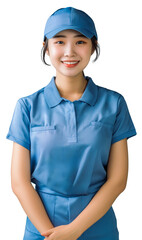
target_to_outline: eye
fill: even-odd
[[[85,42],[83,41],[78,41],[77,44],[85,44]]]
[[[63,44],[63,41],[57,41],[56,44]]]

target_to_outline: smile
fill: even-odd
[[[63,64],[67,67],[72,68],[70,67],[74,67],[80,62],[78,61],[71,61],[73,62],[69,61],[62,61]]]

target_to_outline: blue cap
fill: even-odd
[[[98,38],[94,22],[91,17],[81,10],[71,7],[67,7],[65,8],[61,8],[54,12],[47,20],[45,27],[44,34],[44,38],[45,36],[49,39],[56,35],[59,32],[64,30],[71,29],[75,30],[86,36],[88,38],[92,38],[94,35],[98,41]]]

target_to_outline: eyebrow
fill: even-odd
[[[53,38],[66,38],[66,36],[64,35],[57,35],[53,36]],[[77,34],[79,35],[75,35],[74,38],[80,37],[87,38],[87,37],[81,34]]]

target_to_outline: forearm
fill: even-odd
[[[20,185],[13,190],[13,191],[17,197],[20,202],[21,205],[27,215],[31,221],[38,230],[41,233],[46,231],[49,229],[54,227],[49,218],[47,213],[46,212],[43,204],[38,194],[35,190],[31,183],[25,183],[21,184],[18,184]]]
[[[74,228],[79,229],[80,233],[79,232],[80,235],[85,231],[92,225],[105,215],[105,214],[109,209],[112,205],[115,200],[118,196],[124,189],[124,187],[120,185],[114,184],[113,182],[109,181],[107,181],[101,188],[97,193],[92,199],[85,209],[71,222],[71,226]]]

